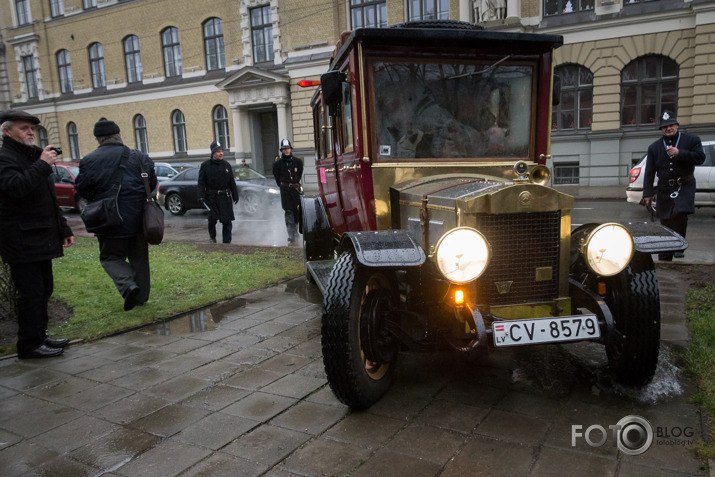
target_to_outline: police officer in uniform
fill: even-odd
[[[660,219],[661,224],[673,230],[685,238],[688,215],[694,213],[694,203],[696,187],[694,172],[694,166],[704,164],[705,156],[700,138],[695,135],[680,132],[675,112],[664,110],[660,118],[659,127],[664,135],[648,147],[644,182],[643,199],[649,209],[653,200],[657,200],[657,214]],[[672,261],[674,252],[666,252],[659,254],[659,260]],[[683,257],[682,252],[676,252],[675,257]],[[657,186],[653,185],[656,174],[658,178]]]
[[[300,198],[302,187],[300,183],[303,171],[303,164],[302,159],[292,155],[292,146],[290,142],[287,138],[282,138],[280,145],[281,157],[274,161],[272,170],[276,183],[280,188],[282,209],[285,211],[285,220],[288,236],[288,245],[294,244],[298,230]]]
[[[237,203],[239,198],[232,168],[228,162],[223,160],[224,154],[223,148],[219,142],[213,141],[210,146],[211,152],[211,158],[202,163],[199,170],[198,189],[199,201],[203,203],[208,211],[208,229],[211,243],[216,243],[216,224],[219,220],[222,225],[222,243],[231,243],[232,237],[232,222],[235,218],[232,206]]]

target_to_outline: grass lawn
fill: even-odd
[[[301,275],[304,271],[300,249],[289,248],[224,247],[211,247],[179,243],[164,243],[158,246],[150,246],[151,294],[148,302],[128,312],[123,311],[123,300],[109,277],[99,263],[99,249],[95,239],[77,238],[73,246],[65,250],[65,256],[53,261],[54,282],[55,286],[52,298],[63,302],[74,310],[71,317],[66,322],[51,324],[47,334],[75,339],[92,340],[143,324],[166,318]],[[13,353],[13,348],[0,349],[0,354]]]

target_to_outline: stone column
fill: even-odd
[[[478,20],[472,20],[472,16],[471,13],[473,0],[472,1],[468,0],[459,0],[459,21],[470,22]]]
[[[520,18],[520,2],[517,0],[507,0],[506,5],[506,11],[505,18]]]
[[[244,129],[249,126],[245,114],[239,106],[230,105],[233,121],[233,142],[234,144],[232,148],[234,151],[236,161],[238,162],[242,159],[250,156],[250,150],[246,151],[246,146],[245,137],[243,133]],[[250,142],[248,145],[248,149],[250,149]]]
[[[281,101],[276,103],[279,140],[282,140],[283,138],[287,138],[293,143],[295,139],[291,137],[292,129],[288,112],[288,101]]]

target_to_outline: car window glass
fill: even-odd
[[[196,168],[191,168],[193,169],[189,169],[184,173],[183,178],[183,180],[198,180],[198,174],[199,170]]]
[[[61,167],[54,167],[53,179],[55,183],[71,182],[71,177],[68,171]]]
[[[234,177],[242,181],[246,180],[265,179],[265,176],[250,168],[241,166],[234,168]]]
[[[706,156],[705,161],[703,165],[705,167],[715,167],[715,144],[710,145],[705,145],[703,148]]]

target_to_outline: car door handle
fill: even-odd
[[[353,171],[359,170],[358,169],[359,167],[356,163],[355,165],[349,166],[345,166],[341,168],[340,167],[340,172]]]
[[[335,172],[335,168],[326,168],[324,169],[325,173],[333,173]]]

